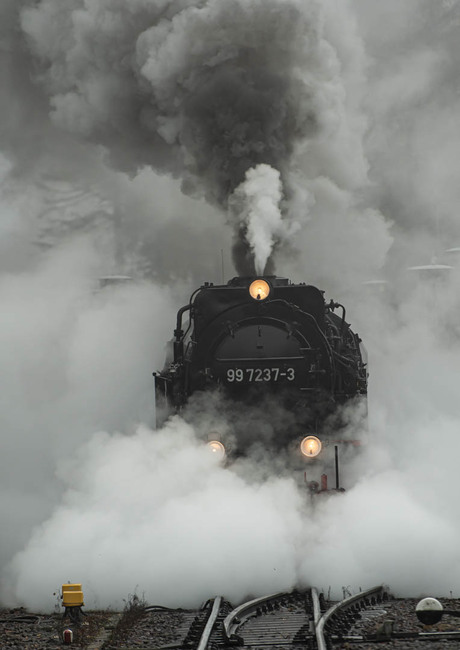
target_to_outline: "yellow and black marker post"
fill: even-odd
[[[62,585],[62,606],[65,608],[64,617],[68,616],[75,623],[79,623],[80,619],[80,615],[85,615],[81,608],[84,606],[84,602],[82,588],[81,584],[72,584],[68,583]]]

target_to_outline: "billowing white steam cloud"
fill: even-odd
[[[247,227],[246,238],[254,255],[256,274],[263,274],[268,260],[272,252],[275,241],[288,238],[280,236],[288,229],[283,221],[281,212],[282,190],[279,172],[267,165],[262,164],[248,170],[245,179],[236,189],[229,199],[231,209],[240,218],[242,227]]]
[[[456,481],[460,415],[456,389],[459,364],[458,273],[433,286],[418,283],[402,270],[459,243],[457,161],[460,150],[456,122],[460,110],[456,79],[460,56],[456,27],[460,18],[460,2],[354,0],[350,2],[279,0],[125,2],[49,0],[34,3],[5,0],[0,7],[0,76],[6,90],[0,97],[0,299],[1,414],[0,511],[2,530],[0,589],[3,603],[51,609],[54,591],[66,580],[82,581],[88,605],[117,605],[136,589],[153,602],[194,605],[217,591],[235,599],[313,582],[339,595],[342,586],[361,587],[386,580],[397,593],[458,592],[460,527]],[[319,286],[347,305],[347,314],[367,344],[371,357],[370,442],[366,455],[343,475],[351,487],[344,497],[319,502],[314,511],[289,478],[266,480],[254,460],[234,472],[215,466],[196,439],[204,435],[178,419],[153,432],[151,371],[162,367],[164,342],[171,336],[176,313],[198,281],[220,279],[215,251],[227,246],[224,219],[203,202],[182,198],[175,180],[162,177],[143,165],[181,177],[184,188],[226,208],[251,169],[272,177],[272,225],[263,224],[261,267],[273,243],[279,272]],[[155,280],[98,291],[97,277],[119,269]],[[376,296],[360,283],[386,272],[387,292]],[[68,198],[82,190],[99,208],[87,211]],[[239,238],[238,269],[248,269],[248,239]],[[297,222],[294,256],[284,235]],[[392,220],[395,244],[390,248],[388,219]],[[87,138],[79,144],[62,130]]]
[[[40,566],[45,557],[55,557],[44,587],[59,586],[63,574],[67,580],[77,576],[85,584],[85,600],[101,605],[122,605],[121,597],[127,585],[142,590],[150,602],[176,603],[180,600],[191,605],[213,593],[222,592],[233,598],[252,592],[255,587],[272,590],[274,583],[281,588],[288,582],[295,583],[295,556],[292,552],[291,528],[297,526],[295,513],[301,511],[301,498],[290,481],[277,480],[251,488],[233,473],[224,471],[216,465],[214,457],[194,439],[193,431],[182,422],[174,419],[163,431],[154,433],[142,426],[133,436],[97,434],[72,462],[62,463],[59,472],[60,477],[73,485],[49,521],[36,531],[26,551],[15,558],[12,569],[20,578],[15,586],[17,595],[35,607],[43,606],[45,597],[52,607],[52,595],[41,593],[43,576]],[[258,560],[247,551],[252,546],[261,546]],[[235,570],[241,577],[234,581]]]

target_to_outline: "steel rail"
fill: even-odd
[[[325,636],[325,626],[337,613],[359,603],[359,601],[374,597],[382,599],[385,592],[384,586],[380,585],[345,599],[334,605],[323,614],[316,625],[316,639],[318,650],[327,650],[327,646]]]
[[[219,597],[215,597],[212,609],[205,627],[202,634],[198,645],[196,650],[206,650],[207,646],[208,646],[210,637],[217,619],[223,599],[220,595]]]
[[[285,595],[285,592],[280,592],[278,593],[258,598],[244,603],[233,610],[225,619],[223,623],[225,637],[229,642],[236,631],[250,616],[256,612],[258,608]]]
[[[317,589],[313,587],[311,590],[311,594],[313,607],[313,619],[315,630],[317,626],[321,617],[321,610],[320,606],[319,595]]]

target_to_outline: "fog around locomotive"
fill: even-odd
[[[89,606],[119,605],[136,587],[152,603],[195,605],[215,591],[233,599],[311,582],[340,594],[342,585],[357,589],[385,579],[399,593],[455,593],[459,581],[457,555],[459,534],[457,474],[459,403],[457,396],[458,340],[458,270],[444,284],[403,287],[404,267],[424,262],[457,242],[458,183],[456,177],[458,150],[456,75],[460,57],[456,28],[460,15],[459,2],[353,0],[348,3],[304,3],[306,14],[332,47],[338,65],[327,69],[325,125],[302,151],[294,137],[295,165],[281,169],[293,192],[285,224],[300,228],[289,231],[276,251],[277,271],[293,279],[313,283],[346,305],[349,318],[366,343],[371,357],[370,403],[372,442],[359,467],[350,468],[358,482],[342,499],[327,500],[312,511],[289,478],[267,478],[263,455],[248,461],[238,474],[213,465],[190,428],[175,418],[164,431],[151,433],[151,371],[163,365],[163,344],[171,335],[177,308],[203,280],[221,281],[221,248],[228,278],[232,235],[222,213],[202,200],[183,196],[179,181],[145,168],[137,171],[148,153],[163,171],[171,166],[171,156],[133,136],[137,122],[104,137],[113,161],[109,166],[94,134],[79,142],[48,117],[50,93],[31,81],[43,55],[55,57],[57,74],[71,22],[37,21],[21,28],[34,33],[44,52],[25,44],[16,19],[24,8],[67,12],[74,3],[4,0],[0,9],[1,75],[7,91],[0,96],[1,316],[2,453],[0,460],[2,543],[0,553],[2,603],[53,608],[53,592],[66,580],[82,581]],[[99,104],[98,82],[125,43],[124,24],[132,28],[143,2],[130,2],[132,15],[111,21],[113,3],[98,1],[90,6],[107,12],[74,22],[90,40],[89,57],[73,61],[76,75],[91,67],[92,97],[102,124],[117,125],[118,103]],[[97,292],[94,279],[114,272],[134,275],[148,280]],[[68,101],[65,127],[81,132],[85,124]],[[360,283],[377,277],[389,280],[386,292],[376,295]],[[173,10],[205,4],[163,2],[165,30]],[[300,29],[290,34],[288,53],[295,58]],[[274,57],[286,39],[272,39]],[[49,37],[58,24],[63,40]],[[322,87],[323,61],[315,81]],[[278,11],[292,3],[272,2]]]

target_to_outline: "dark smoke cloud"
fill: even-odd
[[[332,138],[343,130],[345,106],[337,51],[343,38],[331,29],[327,32],[323,7],[317,0],[281,2],[277,0],[190,2],[130,2],[130,6],[101,0],[91,3],[44,0],[22,11],[21,24],[38,65],[37,77],[49,93],[52,121],[58,126],[108,147],[113,162],[119,169],[136,170],[144,163],[182,177],[182,187],[187,193],[205,196],[208,201],[226,209],[229,196],[243,182],[247,171],[264,163],[281,173],[287,200],[296,192],[289,175],[296,166],[296,154],[305,142],[315,141],[320,134]],[[254,272],[254,261],[248,262],[248,247],[254,249],[237,217],[234,228],[237,240],[234,250],[235,266],[240,273]],[[290,239],[278,229],[269,239]]]
[[[120,152],[128,168],[138,168],[143,162],[173,170],[182,166],[201,184],[212,198],[222,203],[243,178],[248,167],[259,162],[282,163],[293,148],[294,140],[304,133],[313,119],[314,106],[303,78],[294,76],[295,66],[309,59],[318,66],[318,24],[311,11],[302,10],[300,3],[290,3],[283,14],[277,1],[269,7],[256,2],[244,6],[239,3],[168,3],[166,12],[161,4],[132,2],[129,9],[104,2],[85,4],[47,1],[22,12],[22,24],[34,52],[42,63],[42,77],[49,92],[54,121],[72,131],[110,144],[111,149]],[[303,51],[296,53],[293,42],[304,42]]]
[[[101,272],[149,277],[161,283],[180,281],[193,285],[207,279],[222,279],[222,257],[226,274],[232,273],[230,255],[231,233],[226,230],[224,216],[205,203],[184,196],[180,188],[180,182],[146,168],[129,177],[107,165],[107,155],[97,138],[87,139],[75,136],[76,125],[70,130],[63,129],[52,120],[50,114],[50,98],[46,84],[42,83],[41,58],[32,52],[20,22],[29,11],[36,12],[40,4],[26,1],[22,2],[3,1],[0,8],[0,76],[3,90],[0,96],[1,218],[0,267],[1,271],[15,271],[35,266],[44,252],[78,234],[92,237],[99,242],[99,253],[104,262]],[[62,35],[42,19],[35,24],[45,44],[50,29],[55,37],[54,48],[62,47]],[[47,17],[51,8],[50,3],[45,3],[41,9]],[[62,4],[54,10],[71,10],[71,6]],[[143,158],[139,152],[139,167]]]

